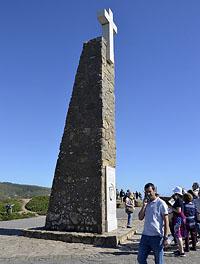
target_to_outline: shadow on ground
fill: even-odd
[[[128,239],[127,242],[117,246],[117,250],[119,251],[112,252],[104,251],[106,252],[102,252],[99,254],[106,255],[120,256],[131,255],[129,254],[133,255],[137,255],[138,254],[138,250],[140,239],[136,238],[131,238],[133,239]]]
[[[23,234],[23,230],[19,229],[14,229],[0,228],[0,235],[16,236],[21,236]]]
[[[109,252],[105,251],[106,252],[102,252],[99,254],[106,255],[120,256],[127,255],[137,255],[138,253],[138,251],[140,239],[139,237],[135,238],[134,237],[131,239],[127,240],[127,242],[117,247],[118,251],[113,252]],[[169,257],[174,257],[174,251],[178,250],[177,249],[177,245],[173,244],[172,244],[168,246],[164,249],[164,256]],[[152,251],[149,255],[153,255]],[[142,235],[138,233],[137,233],[137,235]]]

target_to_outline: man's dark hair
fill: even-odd
[[[146,189],[150,187],[152,187],[152,188],[155,192],[155,187],[153,183],[147,183],[144,187],[144,189]]]

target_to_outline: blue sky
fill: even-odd
[[[1,130],[0,143],[0,181],[5,181],[46,186],[51,186],[52,182],[66,115],[83,42],[101,35],[101,28],[96,15],[97,11],[106,8],[111,8],[114,14],[114,20],[118,28],[118,33],[115,38],[116,96],[116,133],[117,155],[116,178],[118,188],[122,188],[142,191],[144,184],[150,181],[157,185],[159,194],[170,194],[173,187],[180,185],[188,189],[194,181],[199,182],[200,177],[200,90],[200,35],[199,31],[200,25],[200,0],[175,0],[162,1],[158,0],[112,0],[108,1],[86,0],[82,1],[48,0],[8,0],[0,2],[0,126]]]

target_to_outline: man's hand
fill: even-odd
[[[145,215],[145,212],[147,204],[146,200],[144,198],[142,207],[138,215],[139,220],[143,220]]]
[[[163,239],[163,246],[166,247],[169,245],[168,240],[167,236],[166,238],[165,236]]]
[[[148,203],[148,201],[145,197],[143,200],[143,206],[147,207],[146,206]]]

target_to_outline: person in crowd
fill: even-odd
[[[125,212],[126,212],[128,216],[127,223],[127,228],[131,228],[132,226],[132,215],[135,208],[134,207],[134,197],[133,193],[129,191],[129,193],[127,195],[125,202]]]
[[[189,234],[191,237],[192,243],[192,247],[191,250],[195,250],[196,252],[196,209],[195,205],[193,201],[193,197],[190,193],[186,193],[183,195],[184,207],[184,211],[183,211],[186,218],[186,227],[185,246],[185,252],[189,252]]]
[[[197,192],[195,192],[191,189],[190,189],[186,192],[189,193],[192,195],[194,201],[196,198],[198,198],[198,194],[195,193]]]
[[[173,211],[172,207],[174,203],[175,202],[173,198],[171,197],[170,199],[166,201],[166,202],[168,206],[168,210],[169,226],[171,234],[173,236],[173,240],[176,244],[176,242],[174,234],[174,220]]]
[[[200,192],[199,190],[198,197],[199,198],[194,199],[194,203],[196,208],[196,226],[198,235],[200,236]]]
[[[126,196],[128,196],[130,194],[130,190],[128,188],[125,195]]]
[[[118,189],[116,189],[116,198],[117,200],[120,199],[120,194]]]
[[[194,198],[198,198],[199,190],[200,192],[199,184],[196,182],[194,182],[192,186],[192,190],[194,193],[196,197]]]
[[[6,207],[6,213],[9,214],[7,215],[12,214],[13,210],[14,204],[6,204],[5,209]]]
[[[178,249],[175,253],[175,255],[183,257],[185,254],[183,246],[183,238],[185,237],[186,229],[185,225],[186,221],[183,211],[184,207],[183,205],[182,194],[182,187],[181,187],[178,186],[173,189],[173,196],[172,196],[175,201],[172,207],[173,212],[174,230],[174,236],[178,245]]]
[[[123,198],[125,195],[125,193],[122,188],[120,191],[120,196],[121,202],[123,202]]]
[[[189,193],[192,195],[193,199],[193,201],[195,205],[197,211],[196,214],[197,214],[196,217],[196,226],[197,234],[200,235],[200,216],[198,212],[200,212],[200,209],[198,204],[199,204],[199,196],[200,190],[197,195],[197,192],[193,191],[193,189],[189,189],[191,190],[188,190],[188,194]],[[193,183],[193,184],[192,188],[196,188],[198,187],[198,183]],[[198,243],[198,239],[197,237],[197,241]]]
[[[135,198],[138,199],[138,192],[136,190],[135,194]]]
[[[140,191],[138,194],[139,199],[142,200],[142,195]]]
[[[154,183],[147,183],[144,187],[145,194],[145,198],[143,200],[143,204],[141,209],[138,215],[139,220],[144,220],[144,227],[141,238],[139,246],[138,255],[137,259],[138,259],[139,264],[147,264],[147,258],[151,251],[153,251],[155,263],[158,264],[163,264],[163,247],[167,245],[168,235],[169,230],[168,213],[168,209],[167,205],[163,200],[156,196],[156,191]]]
[[[125,203],[126,202],[126,198],[130,195],[130,190],[128,188],[127,190],[124,197],[123,198],[123,202]]]

